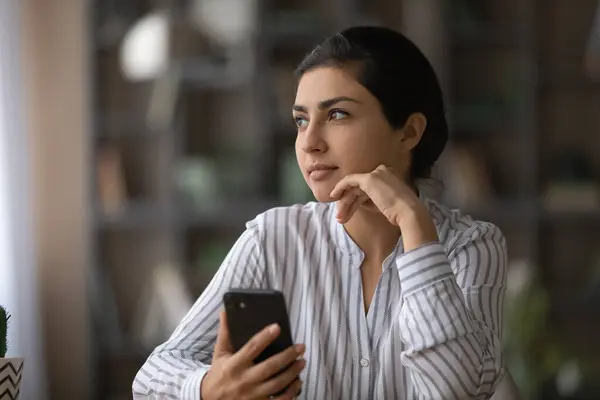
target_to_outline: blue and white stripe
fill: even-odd
[[[200,400],[201,379],[209,368],[217,333],[223,294],[231,287],[278,289],[284,293],[289,313],[294,342],[306,344],[307,365],[301,376],[304,383],[301,399],[488,399],[503,373],[501,346],[502,306],[505,287],[507,258],[505,238],[494,224],[478,221],[428,199],[424,199],[436,224],[440,240],[405,253],[400,240],[396,248],[383,264],[381,277],[367,314],[363,307],[361,268],[364,254],[335,220],[335,205],[318,203],[272,209],[256,217],[237,241],[209,285],[168,341],[156,348],[137,375],[133,384],[134,397]]]

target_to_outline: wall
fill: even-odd
[[[90,399],[89,331],[85,288],[89,255],[87,238],[89,213],[88,188],[87,136],[89,132],[89,74],[86,43],[88,39],[86,10],[87,2],[82,0],[22,0],[23,4],[24,72],[27,89],[30,137],[34,153],[35,206],[37,251],[39,259],[41,300],[44,323],[45,344],[50,397],[54,399]]]
[[[25,359],[20,396],[22,400],[45,400],[46,396],[41,330],[37,264],[33,234],[32,201],[31,156],[28,136],[23,133],[27,131],[27,112],[23,98],[22,50],[20,29],[21,5],[20,0],[2,0],[0,4],[0,304],[7,308],[11,315],[8,334],[8,357],[21,357]]]

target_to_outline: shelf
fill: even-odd
[[[318,44],[330,33],[325,25],[315,14],[298,11],[291,11],[287,12],[277,12],[267,18],[264,24],[263,34],[269,48],[272,49],[283,47],[287,49],[294,49],[311,48]]]
[[[168,227],[174,223],[173,213],[163,207],[147,202],[138,202],[127,205],[120,211],[108,214],[101,211],[97,211],[95,220],[98,228],[107,229],[142,229]]]
[[[562,223],[592,224],[600,223],[600,209],[594,210],[588,210],[556,211],[541,209],[540,213],[541,221],[545,222]]]
[[[142,140],[151,138],[155,139],[175,136],[174,129],[163,130],[155,129],[149,126],[144,118],[123,113],[113,113],[109,112],[100,115],[97,119],[94,137],[99,140],[122,139],[129,139]]]
[[[522,47],[523,39],[522,40],[523,33],[521,27],[515,24],[489,23],[480,22],[469,24],[463,28],[453,27],[450,41],[453,48],[459,50],[486,50],[502,48],[513,48],[517,49]]]
[[[487,105],[480,103],[467,104],[469,103],[449,107],[449,117],[448,122],[452,132],[456,132],[458,137],[477,137],[489,133],[499,133],[504,135],[508,132],[520,131],[519,126],[524,118],[516,111],[508,108],[517,108],[517,106],[510,107],[505,105]]]
[[[178,211],[171,211],[165,207],[149,204],[140,203],[131,205],[123,209],[123,211],[112,215],[107,215],[99,212],[95,215],[98,227],[104,229],[133,230],[137,229],[164,228],[192,229],[220,227],[225,228],[243,228],[246,222],[250,221],[259,214],[271,208],[281,205],[280,202],[272,200],[255,200],[224,201],[202,210],[191,210],[181,206]]]
[[[539,209],[537,203],[534,199],[507,199],[494,200],[488,204],[483,204],[479,206],[475,206],[459,207],[461,211],[470,215],[474,218],[491,222],[496,224],[511,223],[531,223],[536,221],[538,217],[538,213]]]
[[[196,229],[216,227],[231,228],[238,228],[243,229],[246,223],[254,218],[259,214],[272,208],[283,205],[279,202],[274,200],[249,200],[245,201],[241,199],[236,201],[225,201],[216,206],[212,209],[197,211],[184,211],[179,213],[177,222],[179,227],[185,229]]]
[[[498,199],[487,205],[468,207],[459,207],[462,211],[472,215],[473,217],[480,218],[494,222],[537,222],[590,224],[600,223],[600,209],[596,210],[568,211],[553,211],[545,210],[539,201],[535,199]]]
[[[92,215],[93,241],[98,243],[98,255],[93,255],[93,269],[112,263],[109,270],[123,271],[120,251],[140,257],[150,265],[163,254],[148,252],[149,247],[167,241],[167,251],[189,268],[184,269],[188,285],[199,295],[224,252],[245,228],[245,223],[268,209],[283,205],[282,201],[266,197],[287,192],[280,179],[288,167],[294,167],[293,147],[297,134],[288,109],[293,98],[293,86],[285,87],[295,65],[316,45],[338,28],[348,11],[299,1],[266,3],[259,8],[256,42],[227,57],[204,55],[206,47],[194,41],[192,49],[183,51],[160,79],[139,83],[121,81],[119,74],[118,56],[123,35],[142,13],[124,12],[105,29],[94,28],[89,36],[95,49],[89,53],[105,74],[95,74],[93,84],[99,88],[115,79],[114,89],[101,91],[95,106],[94,136],[89,137],[92,158],[102,150],[103,141],[115,141],[123,160],[123,173],[135,198],[161,199],[154,202],[133,202],[118,213],[107,215],[98,210]],[[577,96],[592,105],[600,91],[600,83],[585,78],[583,62],[561,58],[546,49],[542,30],[553,29],[560,11],[518,2],[486,5],[471,1],[446,10],[458,17],[444,23],[447,81],[451,88],[448,106],[451,140],[480,143],[488,158],[491,180],[508,189],[499,196],[478,206],[458,208],[475,219],[496,223],[506,234],[510,257],[522,257],[552,269],[548,276],[557,278],[551,300],[559,303],[558,294],[572,290],[563,286],[577,282],[574,274],[584,270],[583,261],[589,245],[593,251],[593,233],[600,228],[600,211],[547,211],[534,189],[547,173],[544,161],[551,146],[571,138],[560,130],[547,142],[539,137],[545,130],[536,124],[564,103],[553,104],[554,96]],[[110,340],[96,340],[94,346],[98,376],[105,374],[103,392],[96,397],[130,398],[132,374],[150,353],[129,341],[109,349],[101,344]],[[227,107],[248,107],[257,103],[265,112],[258,112],[258,144],[238,155],[229,153],[229,146],[222,149],[219,132],[210,120]],[[219,172],[213,195],[204,194],[215,201],[191,200],[171,180],[181,175],[179,163],[188,157],[209,157]],[[566,330],[580,330],[581,337],[590,336],[592,341],[573,339],[576,345],[591,343],[589,351],[600,351],[593,340],[600,332],[598,323],[577,305],[560,306],[552,314]],[[145,118],[153,99],[173,99],[160,109],[182,110],[172,128],[162,130],[150,128]],[[355,11],[357,21],[368,17],[392,22],[396,4],[375,2]],[[260,162],[257,175],[234,175],[251,167],[252,162]],[[543,44],[544,60],[536,59],[535,41]],[[577,111],[575,101],[560,108],[569,115]],[[197,105],[208,105],[205,115],[197,115]],[[115,275],[114,282],[125,284],[124,275]],[[140,4],[152,9],[156,4],[143,0]],[[240,88],[242,102],[232,99]],[[580,21],[568,21],[577,32]],[[236,113],[254,123],[257,118]],[[230,114],[224,113],[214,125],[221,127],[220,120]],[[229,194],[236,188],[247,195]],[[531,191],[516,193],[526,185]],[[117,112],[104,116],[104,109]],[[562,245],[547,250],[544,245]],[[567,266],[569,271],[556,271]],[[586,245],[577,244],[586,238]],[[100,8],[92,7],[96,15]]]
[[[556,91],[574,91],[596,93],[600,95],[600,82],[587,78],[582,65],[580,71],[576,71],[572,70],[568,71],[549,71],[541,74],[539,82],[539,88],[541,92]]]
[[[118,140],[125,139],[130,140],[134,140],[142,142],[145,140],[153,139],[153,140],[171,137],[173,134],[169,132],[147,131],[137,130],[129,131],[105,133],[99,133],[95,135],[95,139],[102,141]]]
[[[248,65],[252,65],[253,61],[250,57],[244,61],[238,60],[235,63],[218,57],[197,57],[173,62],[170,72],[174,76],[179,75],[180,81],[185,85],[183,89],[219,89],[221,90],[238,88],[243,85],[249,83],[251,78],[251,71]]]

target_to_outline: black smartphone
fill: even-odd
[[[232,347],[237,351],[245,345],[247,341],[257,333],[270,324],[277,323],[280,328],[280,334],[253,362],[259,363],[285,350],[293,344],[291,334],[289,319],[283,295],[280,291],[257,289],[232,289],[224,294],[224,302]]]
[[[288,314],[283,295],[280,291],[257,289],[232,289],[224,294],[224,302],[232,347],[236,352],[245,345],[247,341],[264,328],[276,322],[280,328],[280,335],[253,361],[257,364],[285,350],[293,345]],[[272,397],[281,396],[287,389],[289,385],[279,392],[272,395]],[[285,371],[291,364],[282,368],[275,376]]]

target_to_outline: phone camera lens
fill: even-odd
[[[240,302],[239,305],[240,308],[243,309],[247,306],[245,304],[244,302]]]

